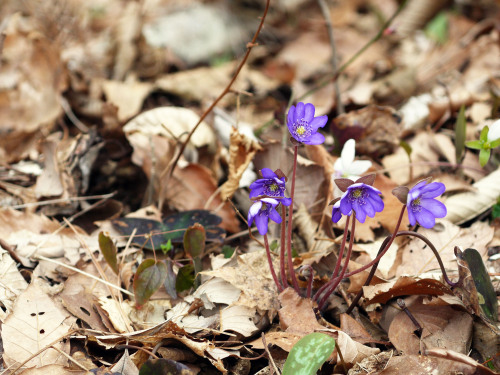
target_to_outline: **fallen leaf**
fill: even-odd
[[[0,284],[0,302],[3,308],[0,311],[0,319],[3,323],[6,317],[11,313],[15,302],[17,298],[28,286],[28,284],[22,276],[17,267],[14,261],[7,251],[3,250],[0,245],[0,275],[2,275],[2,281]]]

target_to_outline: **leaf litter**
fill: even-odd
[[[499,148],[492,148],[486,166],[480,167],[481,152],[464,146],[499,118],[498,5],[493,2],[465,5],[460,2],[441,4],[441,11],[428,2],[409,1],[388,28],[380,28],[399,8],[396,0],[326,3],[333,27],[334,46],[326,23],[314,0],[273,3],[268,15],[263,2],[158,1],[140,3],[81,1],[5,1],[0,7],[0,178],[0,292],[1,372],[7,374],[115,372],[134,374],[145,372],[258,374],[281,366],[297,341],[315,331],[336,339],[337,347],[318,373],[438,373],[491,374],[500,372],[498,310],[499,280]],[[371,262],[398,222],[399,202],[390,192],[399,185],[413,186],[428,175],[447,186],[443,200],[448,214],[433,228],[414,228],[433,243],[454,286],[446,283],[432,250],[418,238],[397,237],[366,286],[369,269],[343,279],[322,312],[314,300],[303,297],[310,280],[314,292],[325,285],[336,266],[345,218],[332,226],[330,201],[335,197],[334,165],[346,140],[356,140],[356,158],[370,161],[386,210],[356,227],[349,273]],[[269,262],[280,273],[280,224],[269,224],[270,261],[266,260],[264,238],[244,223],[251,204],[247,189],[264,167],[287,175],[286,196],[291,194],[292,155],[284,122],[288,106],[304,100],[315,104],[317,115],[328,115],[324,145],[307,145],[299,149],[294,205],[292,261],[303,296],[288,288],[279,289],[269,271]],[[202,225],[207,240],[196,254],[183,244],[199,245],[192,225]],[[213,26],[200,33],[185,16]],[[333,46],[342,72],[332,65]],[[360,292],[362,297],[352,311],[347,308]],[[265,26],[249,44],[261,19]],[[456,137],[457,118],[466,130]],[[370,47],[343,67],[364,46]],[[402,229],[410,227],[405,216]],[[291,273],[284,280],[293,285]]]

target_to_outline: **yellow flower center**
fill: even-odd
[[[299,125],[296,129],[296,133],[299,135],[303,135],[306,131],[305,127],[302,124],[300,127]]]
[[[357,189],[352,192],[352,196],[355,198],[359,198],[362,194],[362,189]]]
[[[421,202],[421,198],[420,197],[416,198],[414,201],[413,199],[412,206],[420,206]]]
[[[269,190],[273,192],[276,192],[278,189],[278,185],[276,183],[272,183],[274,184],[269,185]]]

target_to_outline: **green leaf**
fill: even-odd
[[[136,308],[141,308],[162,285],[167,275],[167,269],[165,264],[161,261],[156,261],[153,259],[145,259],[139,266],[134,277],[133,284],[135,299],[135,304]]]
[[[500,216],[500,203],[499,205],[498,203],[494,205],[492,209],[492,215],[493,219],[499,218]]]
[[[221,250],[224,255],[224,258],[227,259],[232,257],[234,253],[235,249],[235,248],[232,247],[227,245],[224,245]]]
[[[192,371],[189,367],[179,362],[173,360],[161,358],[162,359],[156,359],[148,360],[140,367],[139,375],[195,375],[196,373]]]
[[[493,322],[497,322],[498,303],[495,291],[488,273],[481,257],[478,251],[469,247],[463,252],[463,256],[467,263],[471,272],[477,291],[484,298],[480,302],[480,306],[487,317]]]
[[[483,148],[483,142],[479,140],[474,140],[472,141],[468,141],[465,143],[467,147],[474,149],[478,149],[479,150]]]
[[[290,352],[283,368],[282,375],[314,375],[322,365],[330,356],[335,348],[335,340],[326,334],[315,332],[305,336],[296,343]]]
[[[172,250],[172,248],[173,248],[171,239],[168,239],[167,243],[165,244],[161,244],[161,248],[162,252],[166,255],[168,252]]]
[[[222,242],[225,236],[225,230],[218,226],[223,219],[207,210],[191,210],[174,214],[167,217],[161,222],[155,220],[140,218],[121,218],[112,221],[114,228],[124,235],[131,235],[135,229],[134,243],[149,250],[156,249],[160,249],[162,244],[170,239],[174,243],[182,243],[186,229],[198,222],[205,228],[206,234],[206,240],[209,242]],[[151,234],[151,237],[146,237]]]
[[[100,249],[103,255],[105,260],[111,268],[115,273],[115,274],[119,274],[119,269],[117,259],[117,250],[115,245],[109,236],[105,234],[101,231],[99,234],[98,239]]]
[[[400,142],[400,146],[404,149],[409,158],[410,158],[412,151],[412,147],[406,142],[402,140]]]
[[[180,268],[177,275],[175,287],[177,291],[177,292],[181,292],[185,290],[187,290],[193,287],[194,285],[195,276],[194,272],[194,268],[193,264],[189,264]]]
[[[480,136],[480,141],[482,141],[482,143],[486,143],[487,141],[487,136],[489,131],[489,127],[485,125],[481,131]]]
[[[448,39],[448,17],[445,12],[441,12],[431,20],[427,25],[425,29],[426,35],[431,39],[440,44],[445,44]]]
[[[490,148],[492,148],[492,149],[497,147],[500,146],[500,138],[496,140],[494,140],[494,141],[490,143]]]
[[[277,240],[273,240],[270,245],[270,249],[273,253],[274,252],[278,249],[278,244]]]
[[[186,253],[189,257],[194,258],[202,256],[205,246],[206,237],[205,230],[203,226],[197,223],[196,223],[185,231],[183,241],[184,245],[184,249]]]
[[[484,167],[487,163],[490,157],[491,150],[489,149],[481,149],[479,155],[479,160],[481,167]]]
[[[458,114],[455,126],[455,136],[456,158],[457,162],[460,162],[465,148],[466,126],[465,105],[462,105]]]

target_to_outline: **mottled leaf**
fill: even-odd
[[[335,348],[335,339],[325,334],[316,332],[307,335],[298,341],[294,346],[290,352],[283,368],[282,375],[314,375],[322,365],[330,356]]]
[[[117,250],[115,245],[111,238],[103,232],[100,232],[98,238],[99,246],[105,260],[114,272],[117,274],[119,273],[119,269],[117,259]]]
[[[136,233],[134,239],[135,243],[149,250],[158,249],[169,240],[173,243],[182,243],[186,229],[198,222],[205,228],[206,234],[206,241],[211,242],[222,242],[225,236],[225,230],[218,226],[223,219],[207,210],[191,210],[177,213],[168,216],[161,222],[155,220],[139,218],[123,218],[117,219],[112,222],[114,227],[124,235],[131,235],[136,228]],[[152,235],[146,242],[145,236]]]
[[[194,375],[197,374],[187,366],[183,364],[169,359],[165,359],[161,358],[161,359],[148,360],[142,365],[138,375]]]
[[[194,271],[194,267],[191,263],[179,269],[177,276],[175,287],[177,291],[177,292],[181,292],[185,290],[187,290],[193,287],[194,285],[195,276]]]
[[[183,241],[185,253],[192,258],[199,257],[202,255],[205,247],[206,234],[203,226],[197,223],[193,224],[195,225],[189,227],[185,232]]]
[[[153,259],[146,259],[140,264],[134,277],[133,286],[136,303],[135,304],[137,308],[141,308],[160,287],[163,283],[167,275],[167,266],[161,261],[156,261]]]
[[[479,299],[479,303],[486,316],[492,321],[497,321],[498,302],[494,288],[492,284],[491,279],[487,271],[480,254],[476,249],[469,248],[464,251],[463,256],[468,264],[478,293],[481,297]]]

